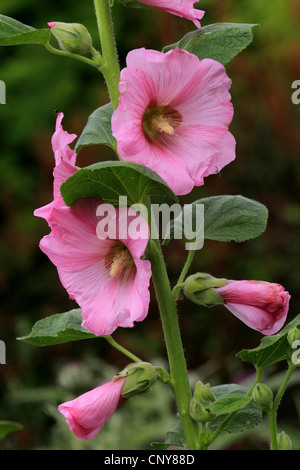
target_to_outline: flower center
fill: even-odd
[[[133,259],[131,254],[127,248],[123,246],[117,248],[114,252],[112,262],[110,266],[110,270],[109,272],[111,277],[115,276],[121,272],[123,272],[129,267],[133,264]]]
[[[174,135],[176,128],[182,121],[182,117],[180,113],[173,108],[168,106],[149,106],[145,112],[143,116],[142,123],[143,131],[146,139],[150,142],[163,140],[166,136],[170,136]]]

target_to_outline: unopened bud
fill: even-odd
[[[296,327],[295,327],[289,331],[287,335],[287,340],[290,346],[293,347],[293,343],[296,341],[300,341],[300,329],[299,329]]]
[[[134,363],[129,365],[120,373],[115,376],[114,379],[117,379],[121,377],[126,377],[121,393],[123,398],[127,399],[145,392],[154,384],[157,379],[157,374],[155,369],[150,363],[144,362],[139,363]]]
[[[273,403],[273,393],[269,386],[265,384],[261,383],[255,385],[255,387],[252,393],[252,397],[255,402],[260,406],[262,410],[266,412],[270,411],[271,408]]]
[[[211,421],[215,416],[209,410],[203,403],[192,398],[190,402],[190,416],[191,416],[193,420],[203,423]]]
[[[277,440],[278,450],[292,450],[292,444],[291,440],[287,434],[283,431],[279,434],[277,434]]]
[[[194,399],[198,401],[201,401],[205,403],[211,403],[215,401],[215,398],[212,393],[209,384],[204,384],[199,380],[196,385],[195,387],[194,394]]]
[[[58,41],[61,49],[68,52],[80,55],[84,55],[91,52],[93,46],[92,43],[92,39],[90,34],[84,25],[75,23],[50,22],[48,24],[53,34]]]
[[[196,273],[186,279],[183,290],[186,297],[193,302],[199,305],[207,307],[212,307],[216,305],[223,305],[224,303],[222,298],[213,288],[225,286],[229,282],[225,279],[219,279],[205,273]]]

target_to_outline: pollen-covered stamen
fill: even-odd
[[[151,123],[153,127],[157,132],[162,133],[168,135],[173,135],[175,131],[173,127],[167,118],[163,115],[157,115],[159,116],[154,116],[151,121]]]
[[[125,271],[126,269],[132,265],[133,261],[132,255],[126,247],[119,247],[114,253],[109,273],[111,277],[113,277],[118,274]]]
[[[173,108],[169,106],[164,106],[150,105],[145,112],[143,116],[142,123],[143,130],[145,138],[151,143],[158,142],[163,143],[165,138],[169,136],[173,136],[176,132],[176,128],[180,125],[182,121],[182,117],[180,113]]]

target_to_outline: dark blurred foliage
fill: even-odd
[[[53,160],[51,138],[55,123],[54,109],[65,113],[64,126],[70,133],[80,134],[90,113],[108,100],[103,77],[85,64],[51,55],[41,45],[0,48],[0,79],[5,81],[7,88],[7,104],[0,107],[1,142],[0,175],[1,188],[0,197],[1,234],[0,253],[0,338],[7,344],[7,365],[0,365],[0,419],[20,421],[25,428],[7,437],[1,445],[11,449],[58,448],[60,435],[56,433],[56,411],[45,411],[49,403],[57,404],[69,396],[68,387],[64,388],[60,378],[68,364],[79,363],[84,368],[91,363],[77,390],[73,386],[74,396],[87,390],[127,364],[127,359],[103,341],[88,341],[38,349],[17,341],[16,337],[27,334],[36,321],[48,315],[65,311],[75,307],[60,284],[55,268],[38,248],[39,240],[48,233],[47,223],[33,216],[34,209],[51,201]],[[254,43],[226,67],[233,83],[231,91],[235,114],[231,129],[237,141],[237,159],[218,175],[208,177],[203,187],[194,189],[191,194],[181,199],[183,204],[201,197],[226,194],[240,194],[264,203],[269,209],[268,230],[259,238],[242,244],[209,242],[195,256],[191,271],[201,271],[233,279],[256,279],[282,283],[291,294],[289,319],[300,313],[299,236],[300,212],[300,107],[291,102],[291,83],[300,78],[300,0],[202,0],[199,6],[207,11],[201,25],[222,21],[260,24],[254,28]],[[213,385],[232,382],[241,382],[253,373],[252,367],[239,361],[235,356],[239,349],[257,347],[262,335],[249,329],[224,309],[203,310],[183,299],[179,304],[179,314],[188,365],[194,378],[199,373]],[[116,2],[113,12],[121,66],[125,65],[126,54],[132,49],[142,47],[161,50],[164,45],[174,43],[192,28],[192,23],[163,12],[124,7]],[[47,21],[79,22],[86,25],[94,39],[94,46],[98,47],[97,28],[91,2],[72,2],[61,0],[58,4],[49,0],[1,0],[0,12],[38,28],[47,27]],[[115,339],[145,360],[166,357],[156,300],[153,294],[148,318],[131,330],[117,330]],[[182,241],[174,241],[164,249],[172,284],[176,281],[186,255]],[[289,390],[279,418],[286,419],[289,426],[299,426],[299,397],[296,385]],[[78,158],[78,166],[85,166],[98,161],[116,158],[107,147],[90,147],[82,150]],[[267,447],[264,434],[259,444],[249,436],[227,445],[232,448]],[[146,437],[144,442],[128,442],[128,446],[146,447]],[[121,424],[124,434],[129,433],[126,418]],[[158,417],[152,417],[154,424],[158,424]]]

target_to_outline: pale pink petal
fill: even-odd
[[[70,208],[66,207],[54,208],[51,216],[52,232],[41,240],[40,247],[57,268],[60,279],[70,297],[78,303],[82,310],[83,326],[96,335],[109,335],[118,327],[132,327],[135,321],[140,321],[147,315],[150,300],[149,288],[151,273],[150,262],[146,260],[139,260],[145,251],[149,238],[149,226],[142,234],[142,238],[135,240],[127,238],[109,239],[100,239],[97,235],[97,226],[99,221],[96,213],[101,200],[92,198],[76,201]],[[125,273],[121,272],[113,276],[110,275],[107,258],[110,252],[121,240],[128,249],[133,259],[133,265]]]
[[[61,111],[57,116],[55,133],[53,134],[51,142],[54,153],[56,165],[60,163],[61,159],[64,159],[73,165],[75,165],[76,161],[76,152],[69,147],[69,144],[73,142],[77,138],[76,134],[70,134],[64,130],[61,123],[64,115]]]
[[[192,20],[197,27],[200,28],[200,24],[198,20],[203,18],[205,11],[195,9],[193,6],[198,1],[194,0],[171,0],[173,1],[167,0],[139,0],[140,2],[157,8],[161,10],[164,10],[177,16],[183,17]]]
[[[199,60],[196,56],[178,48],[165,53],[142,48],[130,52],[127,57],[127,67],[121,71],[119,106],[112,116],[112,130],[117,142],[118,153],[123,160],[145,165],[162,177],[177,195],[184,195],[191,191],[194,186],[202,185],[206,176],[217,173],[226,165],[235,159],[235,140],[228,130],[233,114],[233,107],[231,103],[229,90],[231,83],[222,64],[210,59]],[[174,128],[174,132],[169,135],[161,134],[160,140],[148,139],[144,132],[143,123],[145,112],[155,108],[175,110],[178,120]]]
[[[121,378],[107,383],[106,383],[86,393],[71,401],[66,402],[58,406],[59,412],[66,418],[68,426],[75,434],[77,438],[87,440],[91,439],[97,435],[105,423],[114,413],[121,399],[121,391],[126,378]]]

